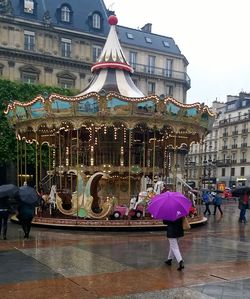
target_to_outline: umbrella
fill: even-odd
[[[185,216],[188,215],[190,207],[192,206],[190,199],[186,198],[182,193],[178,192],[170,192],[168,191],[155,196],[154,196],[148,206],[148,210],[154,218],[163,220],[167,220],[174,221],[177,219]]]
[[[17,194],[18,190],[18,187],[13,184],[4,184],[6,185],[1,185],[0,188],[0,198],[7,197],[13,197]]]
[[[238,187],[234,189],[232,189],[232,192],[231,190],[233,196],[237,196],[236,197],[244,194],[245,193],[250,193],[250,187],[246,186],[242,186],[244,187]]]
[[[36,205],[40,202],[39,197],[35,189],[29,186],[21,186],[19,189],[19,197],[20,201],[21,201],[27,204],[34,205]]]

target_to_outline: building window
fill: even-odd
[[[74,80],[65,78],[58,78],[58,84],[61,88],[70,89],[75,87],[75,83]]]
[[[134,71],[136,69],[137,57],[137,53],[133,51],[130,51],[129,54],[129,64],[133,67]]]
[[[168,41],[163,41],[163,43],[164,47],[165,47],[169,48],[170,46]]]
[[[61,53],[62,57],[71,57],[71,41],[70,39],[62,38],[61,41]]]
[[[63,88],[68,89],[74,88],[75,86],[76,76],[70,73],[66,72],[62,72],[58,74],[57,75],[58,81],[58,85]]]
[[[126,34],[128,39],[134,39],[133,35],[134,34],[130,33],[127,32]]]
[[[64,22],[68,22],[69,24],[70,20],[70,10],[68,6],[62,6],[61,9],[61,21]]]
[[[101,18],[99,14],[98,13],[94,13],[92,16],[92,27],[96,29],[101,29]]]
[[[240,176],[244,176],[245,174],[245,169],[246,168],[242,167],[240,169]]]
[[[34,84],[38,82],[38,75],[34,73],[31,73],[23,72],[21,78],[22,82],[32,84]]]
[[[4,75],[3,74],[3,71],[4,65],[0,63],[0,76]]]
[[[171,85],[166,85],[166,95],[169,96],[173,96],[173,86]]]
[[[151,55],[149,55],[148,58],[148,73],[153,74],[155,73],[155,65],[156,57]]]
[[[152,42],[151,38],[149,37],[145,37],[146,42],[151,44]]]
[[[222,173],[221,171],[222,177],[225,177],[225,168],[222,168]]]
[[[24,50],[30,51],[34,51],[35,49],[35,33],[30,31],[26,31],[25,29],[24,34]]]
[[[235,168],[231,168],[231,171],[230,176],[235,176]]]
[[[167,59],[166,62],[166,66],[165,75],[168,77],[172,77],[172,69],[173,63],[172,59]]]
[[[148,94],[150,95],[151,94],[155,94],[155,82],[148,82]]]
[[[24,0],[24,12],[27,13],[33,14],[34,12],[34,1],[32,0]]]
[[[93,44],[92,51],[92,58],[93,62],[96,62],[101,54],[102,51],[102,47],[94,45]]]

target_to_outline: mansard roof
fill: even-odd
[[[35,6],[34,14],[25,13],[23,8],[24,6],[24,0],[10,0],[13,10],[13,16],[24,20],[36,22],[43,24],[45,23],[44,19],[45,15],[48,18],[50,25],[54,27],[76,31],[80,33],[92,34],[98,36],[106,38],[109,32],[109,26],[107,22],[108,16],[112,14],[105,6],[103,0],[69,0],[71,1],[63,0],[34,0],[34,8]],[[135,47],[137,46],[152,51],[158,51],[184,57],[173,39],[173,38],[156,34],[142,30],[121,26],[117,26],[118,37],[121,43]],[[61,22],[59,17],[61,6],[67,5],[71,11],[71,22]],[[99,13],[101,20],[101,29],[99,30],[92,28],[91,23],[91,18],[94,13]]]

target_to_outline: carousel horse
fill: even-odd
[[[164,181],[157,181],[154,186],[154,192],[155,194],[159,194],[163,192],[161,191],[165,190],[163,189],[166,188],[166,185]]]
[[[56,185],[52,185],[51,188],[50,193],[48,197],[48,202],[54,210],[55,208],[56,210]]]
[[[148,200],[148,193],[147,191],[143,191],[139,193],[137,202],[135,204],[134,209],[136,210],[139,205],[143,206],[143,217],[145,217],[146,212],[146,208]]]

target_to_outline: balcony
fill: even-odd
[[[216,163],[217,167],[224,167],[231,166],[232,162],[231,159],[226,159],[222,160],[217,160]]]
[[[189,89],[191,85],[191,81],[189,77],[186,72],[182,72],[173,70],[168,70],[164,68],[155,67],[142,64],[136,64],[138,63],[134,64],[133,64],[135,72],[135,74],[140,74],[145,75],[145,73],[150,75],[159,77],[163,77],[172,81],[184,82],[187,86]]]
[[[232,131],[232,135],[238,135],[238,131]]]
[[[242,143],[241,146],[241,148],[246,148],[247,147],[247,143]]]
[[[246,163],[246,159],[240,159],[240,163]]]
[[[223,135],[223,137],[228,137],[228,133],[226,132],[224,132]]]
[[[232,149],[237,149],[237,144],[233,144],[232,147]]]
[[[247,134],[248,133],[248,129],[242,129],[242,134]]]
[[[224,126],[234,123],[248,122],[250,118],[250,112],[249,114],[247,113],[248,114],[238,116],[236,117],[225,119],[224,119],[220,121],[219,120],[219,124],[220,126]]]
[[[229,146],[226,145],[222,146],[222,150],[226,150],[228,147]]]

